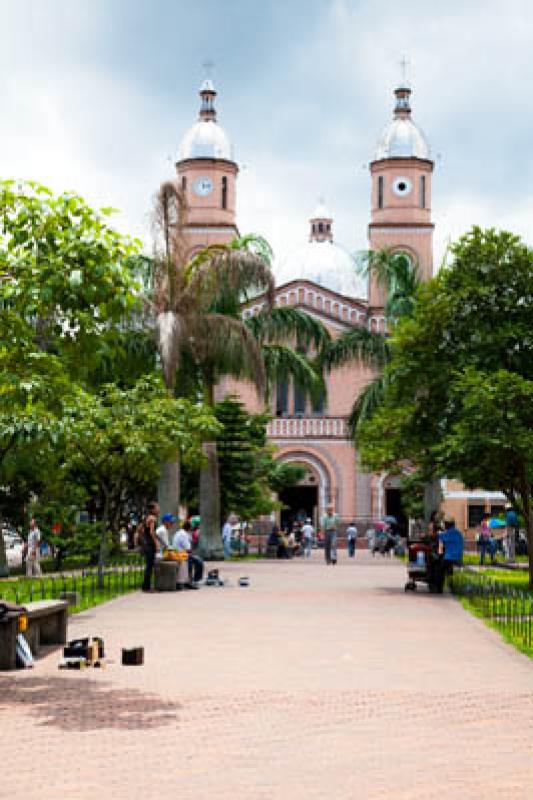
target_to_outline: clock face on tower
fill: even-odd
[[[203,176],[196,179],[193,185],[194,191],[198,196],[202,197],[206,197],[212,192],[213,188],[213,183],[212,179],[208,177]]]
[[[401,197],[409,195],[412,189],[412,184],[408,177],[400,176],[394,179],[392,188],[394,193],[398,196]]]

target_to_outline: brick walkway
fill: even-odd
[[[70,624],[70,635],[97,634],[104,636],[111,661],[104,672],[65,673],[57,670],[58,652],[40,661],[32,673],[0,674],[0,709],[3,773],[0,796],[10,800],[179,798],[257,800],[382,800],[456,800],[530,800],[533,796],[533,663],[504,644],[499,637],[466,613],[451,597],[403,594],[404,566],[358,553],[355,563],[344,556],[336,567],[326,567],[317,552],[310,561],[231,564],[221,570],[232,582],[226,588],[167,595],[129,595],[77,616]],[[120,646],[145,645],[145,667],[120,667]],[[250,575],[250,588],[236,586],[238,576]]]

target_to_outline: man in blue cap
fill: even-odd
[[[166,513],[162,516],[161,525],[156,530],[156,537],[162,552],[170,547],[170,538],[169,533],[176,521],[176,518],[170,513]]]

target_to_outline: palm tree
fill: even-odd
[[[246,373],[261,391],[265,384],[264,369],[257,342],[249,330],[241,321],[217,312],[216,302],[227,296],[244,297],[252,290],[264,293],[266,305],[272,307],[274,292],[274,279],[270,269],[268,246],[261,240],[251,237],[235,241],[229,245],[213,246],[188,262],[188,244],[183,233],[189,212],[184,193],[173,183],[165,183],[156,198],[154,221],[156,246],[153,262],[151,296],[144,299],[154,323],[156,343],[165,384],[169,394],[174,396],[177,371],[185,353],[193,364],[206,364],[225,358],[239,375]],[[162,511],[178,515],[180,463],[178,451],[175,457],[162,465],[158,494]],[[205,386],[206,401],[211,400],[207,367]]]
[[[349,419],[349,427],[355,439],[360,425],[370,418],[382,400],[390,377],[383,369],[390,362],[391,354],[387,334],[357,327],[347,332],[331,343],[324,355],[322,361],[324,368],[328,370],[354,360],[360,361],[374,370],[376,376],[363,390],[354,403]],[[406,255],[385,249],[378,251],[370,251],[366,254],[364,270],[369,275],[373,275],[378,284],[385,290],[387,297],[384,310],[388,329],[392,328],[399,320],[412,314],[420,281],[418,269]]]
[[[260,396],[268,398],[274,381],[291,377],[300,387],[316,398],[325,391],[318,363],[311,364],[305,354],[310,347],[319,356],[329,343],[329,335],[321,324],[300,310],[289,308],[273,308],[275,284],[271,268],[272,249],[261,237],[251,235],[236,239],[229,244],[208,246],[187,262],[187,245],[183,232],[187,219],[188,209],[182,191],[171,183],[163,185],[157,199],[155,220],[159,233],[160,248],[154,259],[152,297],[149,306],[155,319],[156,341],[164,379],[169,394],[175,394],[177,373],[185,367],[194,373],[194,384],[200,382],[202,398],[207,405],[214,405],[215,386],[223,375],[251,380]],[[208,557],[222,556],[216,442],[204,442],[204,463],[200,475],[200,507],[203,554]],[[173,461],[162,465],[159,496],[162,511],[179,512],[179,456],[177,452]],[[243,303],[260,295],[263,301],[262,312],[246,320],[242,319]]]
[[[245,281],[241,282],[239,291],[229,288],[223,280],[208,315],[225,321],[228,327],[224,338],[209,335],[194,343],[193,349],[196,365],[202,379],[204,402],[213,405],[216,384],[225,375],[251,379],[259,395],[267,400],[276,381],[292,378],[299,387],[316,398],[325,391],[321,374],[304,354],[311,347],[320,353],[329,340],[329,335],[322,325],[299,309],[285,308],[273,308],[271,298],[266,294],[263,310],[258,314],[242,322],[242,303],[246,300]],[[215,442],[205,442],[204,447],[205,464],[201,467],[199,492],[202,526],[201,549],[204,557],[215,558],[222,556],[220,532],[220,503],[218,457]],[[208,267],[206,274],[211,276],[221,248],[205,248],[191,263],[191,272],[200,265]],[[264,246],[264,242],[255,236],[245,240],[235,240],[230,247],[237,253],[244,243]],[[249,286],[257,294],[258,282],[254,279]],[[249,336],[253,342],[253,346],[242,347]],[[288,341],[295,343],[295,349],[289,345]],[[223,262],[219,269],[226,269]]]

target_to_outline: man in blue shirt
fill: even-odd
[[[446,517],[444,521],[445,530],[438,534],[439,542],[439,548],[442,558],[434,562],[434,566],[432,580],[430,584],[430,590],[438,593],[442,593],[444,588],[445,576],[453,573],[453,568],[454,564],[460,565],[462,562],[464,547],[464,541],[463,536],[460,531],[456,528],[454,519],[450,517]]]
[[[439,539],[443,547],[443,559],[445,564],[461,564],[462,562],[464,547],[464,541],[463,536],[460,531],[456,528],[454,519],[450,517],[446,517],[444,522],[445,530],[439,534]]]

